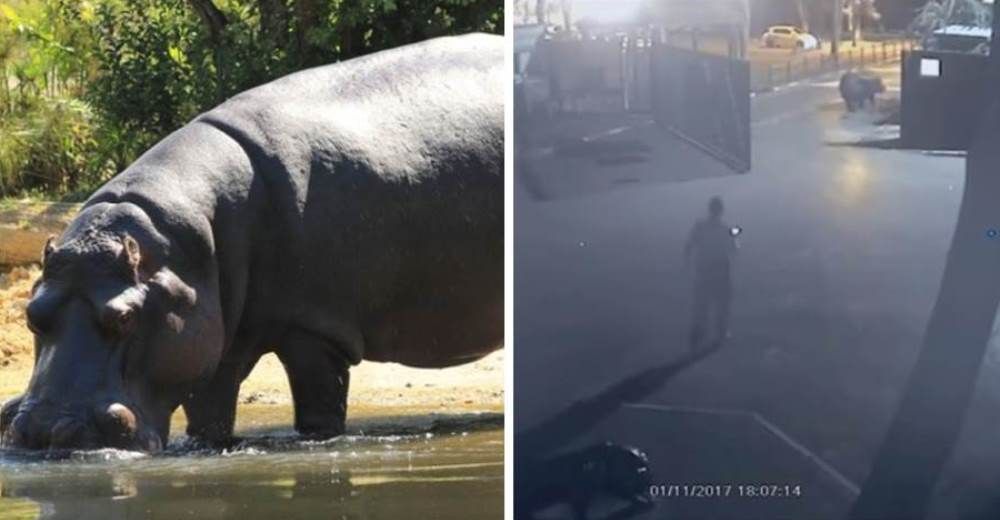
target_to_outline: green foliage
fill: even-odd
[[[91,107],[79,98],[88,73],[89,64],[80,49],[86,37],[86,30],[67,16],[69,6],[79,16],[86,16],[87,2],[34,2],[0,3],[0,198],[31,192],[43,192],[58,196],[65,196],[85,185],[97,185],[110,175],[100,151],[97,124]]]
[[[92,56],[96,66],[96,72],[85,93],[85,98],[92,103],[101,117],[109,149],[119,169],[123,168],[141,152],[198,113],[213,85],[213,71],[204,58],[193,50],[204,46],[198,22],[181,1],[123,0],[100,4],[92,26],[93,42]]]
[[[503,32],[503,2],[499,0],[214,0],[0,0],[0,165],[0,197],[42,190],[50,196],[81,197],[131,163],[143,151],[185,122],[236,93],[305,67],[328,63],[437,36],[475,31]]]
[[[339,9],[333,9],[328,16],[326,24],[315,29],[310,36],[314,41],[320,42],[328,61],[333,61],[443,35],[475,31],[481,31],[498,33],[503,31],[503,15],[502,2],[493,1],[449,0],[428,1],[422,0],[362,0],[357,2],[333,2]]]
[[[935,31],[952,24],[982,27],[989,27],[992,22],[992,8],[979,0],[929,0],[924,6],[919,9],[915,18],[910,27],[911,31],[926,37]]]
[[[86,103],[76,99],[40,97],[32,105],[20,111],[17,118],[0,119],[0,196],[7,196],[28,192],[42,192],[60,195],[69,195],[84,186],[92,186],[104,181],[112,171],[101,163],[101,155],[98,151],[98,134],[92,111]]]

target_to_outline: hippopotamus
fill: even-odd
[[[276,353],[287,373],[294,405],[294,429],[312,438],[337,436],[344,431],[350,366],[366,360],[435,369],[474,361],[501,347],[503,332],[503,286],[504,44],[501,36],[476,34],[435,39],[293,74],[236,95],[164,138],[90,197],[62,234],[44,246],[41,271],[26,308],[26,321],[35,338],[35,366],[26,391],[0,409],[0,432],[4,446],[25,449],[85,449],[106,447],[157,452],[168,442],[170,416],[179,406],[186,410],[189,437],[211,443],[231,442],[240,385],[263,354]]]
[[[839,89],[849,112],[853,112],[859,109],[863,109],[867,101],[870,106],[874,106],[876,94],[885,92],[885,88],[881,78],[877,76],[851,71],[843,74],[839,83]]]

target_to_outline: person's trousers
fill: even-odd
[[[730,283],[720,283],[696,282],[694,291],[692,325],[690,338],[692,346],[698,346],[706,339],[705,335],[710,329],[715,335],[715,341],[723,341],[727,332],[732,294],[732,288]]]

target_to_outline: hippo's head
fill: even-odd
[[[145,212],[133,204],[97,204],[82,211],[56,245],[50,240],[43,254],[43,274],[35,284],[26,312],[27,323],[35,336],[35,364],[29,385],[24,395],[5,404],[0,412],[0,441],[6,446],[30,449],[84,449],[104,447],[157,451],[165,445],[171,415],[199,381],[215,370],[221,356],[221,320],[211,307],[218,304],[202,280],[182,275],[167,265],[171,243],[156,231]]]

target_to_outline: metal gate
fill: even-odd
[[[540,44],[545,57],[551,103],[557,113],[597,113],[648,114],[663,128],[721,161],[737,172],[749,171],[751,163],[750,125],[750,67],[746,60],[687,49],[639,37],[620,36],[612,38],[577,40],[549,40]]]
[[[549,67],[550,93],[558,111],[582,113],[627,111],[636,112],[647,112],[651,109],[649,87],[650,54],[648,41],[625,37],[582,40],[551,40],[543,43],[541,52],[545,53]]]
[[[654,118],[660,125],[739,172],[747,172],[751,166],[750,105],[750,69],[747,61],[660,44],[652,47],[651,89],[653,93],[652,104]]]

